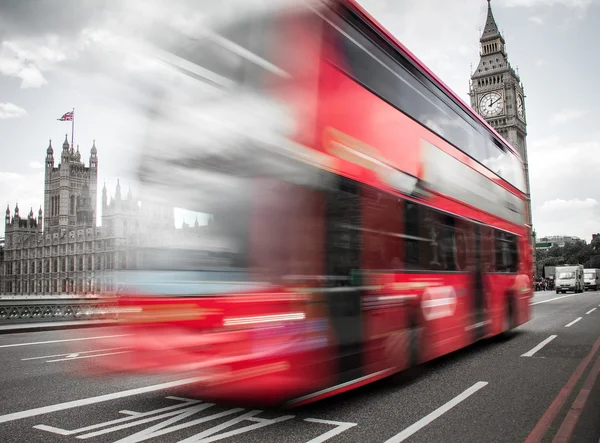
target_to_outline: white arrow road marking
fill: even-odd
[[[68,342],[76,341],[93,340],[128,336],[131,334],[122,334],[120,335],[99,336],[95,337],[83,337],[79,338],[67,339],[56,340],[36,342],[24,343],[20,343],[4,345],[0,345],[0,348],[4,348],[24,346],[28,346],[46,344]]]
[[[69,355],[65,358],[49,360],[45,361],[48,363],[55,362],[69,361],[79,359],[83,359],[100,357],[104,356],[122,354],[132,352],[129,350],[124,350],[126,351],[121,351],[106,353],[97,354],[81,356],[78,356],[78,354],[71,354]]]
[[[405,440],[456,406],[479,390],[488,385],[488,382],[478,382],[439,408],[421,419],[398,434],[386,441],[385,443],[399,443]]]
[[[26,358],[20,359],[23,361],[51,358],[60,357],[76,357],[80,355],[81,354],[85,354],[99,352],[103,352],[119,350],[126,349],[125,347],[119,347],[117,348],[111,348],[95,350],[85,351],[81,351],[77,353],[69,354],[59,354],[44,356]]]

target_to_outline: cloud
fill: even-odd
[[[587,239],[593,232],[597,232],[600,225],[600,189],[597,185],[597,172],[600,168],[600,159],[597,154],[600,150],[600,135],[592,133],[584,140],[568,140],[555,136],[532,141],[528,147],[534,226],[539,235],[551,235],[555,234],[576,235]]]
[[[506,0],[501,4],[506,7],[526,7],[530,8],[535,7],[553,6],[557,5],[566,7],[572,9],[586,9],[596,1],[594,0]]]
[[[469,65],[478,58],[480,33],[478,28],[485,23],[486,2],[474,2],[470,0],[439,1],[435,0],[387,0],[383,1],[359,0],[360,4],[375,17],[449,86],[464,97],[468,91]]]
[[[598,206],[598,200],[589,197],[583,200],[577,198],[569,200],[560,199],[556,199],[544,202],[540,207],[540,211],[547,212],[568,211],[585,209],[589,209]]]
[[[584,110],[577,109],[571,108],[573,109],[565,109],[560,111],[556,113],[551,116],[551,122],[555,124],[565,124],[570,122],[575,121],[583,117],[589,113]]]
[[[40,169],[44,167],[44,165],[42,163],[35,161],[29,163],[29,167],[33,169]]]
[[[5,102],[0,104],[0,119],[19,118],[27,116],[28,114],[26,110],[12,103]]]
[[[0,48],[0,74],[21,79],[21,88],[38,88],[48,83],[43,73],[56,69],[60,64],[76,62],[83,51],[93,43],[84,33],[80,31],[79,35],[66,37],[54,34],[34,35],[6,40],[2,41]]]
[[[543,59],[538,59],[535,63],[536,67],[541,67],[546,65],[548,63]]]
[[[528,18],[528,22],[529,21],[533,23],[538,25],[542,25],[544,24],[544,20],[541,17],[537,16],[532,16]]]

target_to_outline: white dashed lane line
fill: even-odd
[[[543,341],[529,351],[521,355],[523,357],[531,357],[549,343],[557,337],[557,335],[551,335]]]
[[[399,443],[405,440],[444,414],[481,389],[489,384],[486,382],[480,381],[469,388],[442,406],[399,433],[385,442],[386,443]]]
[[[588,315],[595,311],[596,311],[597,308],[594,308],[589,311],[587,313],[586,311],[586,315]]]
[[[3,415],[0,416],[0,423],[4,423],[45,414],[79,407],[87,405],[100,403],[116,399],[128,397],[145,393],[158,391],[195,383],[206,380],[206,377],[199,377],[183,379],[165,383],[133,389],[72,401],[22,411]]]
[[[566,327],[570,327],[581,320],[582,320],[582,317],[578,317],[578,318],[564,326]]]
[[[530,303],[531,306],[536,305],[544,303],[547,303],[552,301],[561,299],[569,297],[572,297],[576,295],[581,295],[579,294],[569,294],[571,295],[566,295],[552,298],[550,299],[537,302]]]

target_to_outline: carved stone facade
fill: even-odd
[[[96,199],[98,160],[95,142],[91,148],[89,166],[83,164],[78,148],[75,152],[65,138],[60,163],[55,168],[52,145],[47,148],[44,202],[44,212],[40,208],[36,218],[32,208],[26,217],[22,217],[17,203],[12,213],[7,207],[5,218],[5,243],[0,249],[4,259],[0,263],[0,294],[13,295],[46,295],[80,293],[93,293],[116,290],[113,270],[136,268],[137,262],[135,246],[149,242],[161,242],[158,238],[167,237],[173,234],[159,236],[157,231],[161,229],[164,234],[175,231],[173,209],[146,207],[129,193],[122,199],[120,183],[117,183],[115,194],[109,201],[106,186],[102,189],[102,227],[96,226]]]

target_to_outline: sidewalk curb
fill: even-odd
[[[82,322],[78,323],[70,322],[67,324],[62,324],[59,322],[51,322],[48,324],[42,324],[38,323],[34,324],[10,325],[0,325],[0,335],[30,332],[52,331],[57,330],[79,329],[88,328],[117,325],[118,321],[108,320],[106,321]]]

